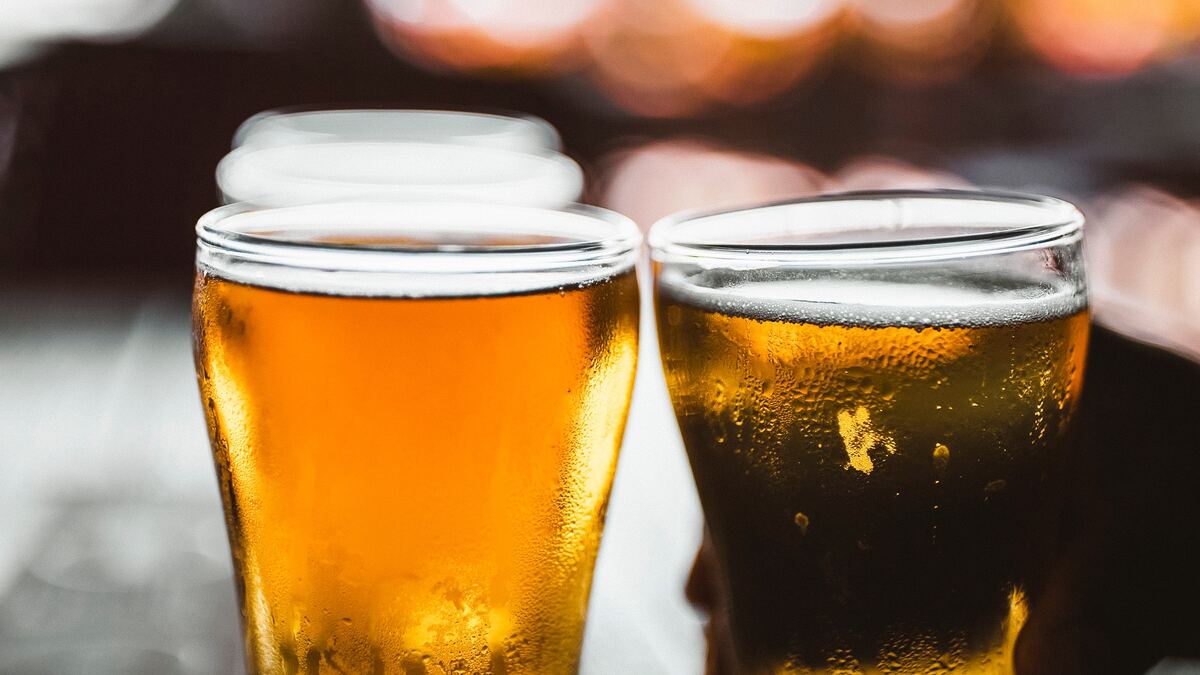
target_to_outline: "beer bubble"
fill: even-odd
[[[935,471],[939,477],[944,476],[950,456],[950,449],[945,444],[937,443],[934,448],[932,453],[933,465]]]
[[[835,649],[827,658],[827,666],[831,673],[842,675],[848,675],[861,672],[861,664],[850,649]]]
[[[794,521],[800,530],[801,535],[806,535],[808,531],[810,523],[810,520],[808,516],[802,512],[797,512],[794,517]]]

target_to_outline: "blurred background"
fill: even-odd
[[[838,190],[890,187],[997,186],[1059,195],[1081,204],[1089,218],[1089,261],[1098,318],[1139,339],[1200,359],[1200,2],[1193,0],[105,0],[3,0],[0,4],[0,673],[227,673],[241,670],[236,612],[220,509],[190,362],[188,305],[195,219],[219,201],[212,173],[242,119],[264,109],[296,105],[409,107],[520,111],[544,117],[560,130],[565,151],[585,167],[587,200],[628,214],[644,227],[678,209],[737,205]],[[662,388],[655,351],[645,353],[597,578],[585,654],[584,673],[699,673],[704,656],[700,623],[680,592],[699,536],[699,511]]]

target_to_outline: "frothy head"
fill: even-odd
[[[934,327],[955,326],[982,327],[1049,320],[1074,314],[1087,307],[1086,295],[1068,281],[1011,276],[999,271],[972,273],[930,269],[900,271],[780,270],[737,271],[721,269],[702,270],[670,267],[661,272],[658,285],[663,296],[709,311],[765,321],[799,322],[829,325]]]

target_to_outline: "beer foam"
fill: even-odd
[[[387,202],[330,202],[282,208],[256,209],[246,205],[234,205],[211,212],[198,223],[197,266],[201,271],[230,281],[286,291],[340,296],[410,298],[500,296],[589,286],[634,268],[640,236],[635,225],[623,216],[592,207],[575,206],[566,211],[494,204]]]
[[[381,274],[301,270],[290,268],[276,268],[267,273],[247,273],[240,271],[231,274],[228,268],[215,267],[198,260],[198,267],[206,273],[228,281],[288,292],[343,297],[409,299],[496,297],[531,294],[582,288],[606,281],[633,268],[633,260],[623,267],[588,267],[567,272],[495,273],[472,275],[432,275],[400,273]]]
[[[779,321],[845,325],[926,327],[931,326],[977,327],[1048,320],[1076,313],[1087,306],[1086,294],[1068,280],[1051,278],[1043,279],[941,270],[869,271],[790,271],[785,269],[740,271],[718,269],[686,271],[670,265],[660,274],[659,289],[664,295],[709,311],[766,321]]]

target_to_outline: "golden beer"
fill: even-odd
[[[635,372],[638,306],[636,277],[629,267],[585,283],[499,294],[419,297],[369,297],[296,292],[231,281],[200,267],[194,297],[196,361],[239,582],[247,647],[252,668],[259,673],[544,674],[576,672],[591,578]]]
[[[743,272],[660,269],[657,290],[659,334],[666,377],[714,543],[740,669],[747,673],[1010,673],[1013,644],[1027,613],[1028,562],[1048,490],[1053,490],[1066,425],[1080,394],[1088,329],[1085,299],[1068,285],[1029,284],[997,275],[959,274],[927,267],[918,270],[865,272],[762,270]]]

